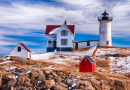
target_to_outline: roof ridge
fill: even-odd
[[[19,43],[29,52],[31,52],[23,43]]]

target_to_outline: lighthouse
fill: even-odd
[[[113,19],[113,17],[110,17],[108,13],[105,11],[104,12],[101,17],[98,17],[98,21],[100,22],[99,31],[99,46],[112,46],[111,32],[111,22]]]

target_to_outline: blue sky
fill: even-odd
[[[46,38],[45,33],[46,25],[62,25],[65,20],[67,20],[67,24],[75,25],[75,30],[76,34],[75,41],[94,40],[98,40],[99,38],[99,23],[97,19],[104,11],[105,10],[114,18],[112,22],[112,40],[113,46],[124,47],[130,47],[130,7],[129,9],[130,4],[130,0],[0,0],[0,52],[0,56],[5,55],[9,55],[10,52],[14,47],[17,43],[21,42],[25,44],[33,53],[42,53],[46,51]]]

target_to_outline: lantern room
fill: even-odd
[[[109,14],[105,11],[107,10],[105,10],[101,17],[98,17],[98,21],[105,20],[113,21],[112,20],[113,18],[109,16]]]

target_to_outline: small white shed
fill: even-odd
[[[90,40],[86,41],[74,42],[74,49],[83,49],[89,47],[99,46],[99,40]]]
[[[31,58],[31,52],[23,43],[19,43],[11,50],[10,55],[11,56],[17,56],[25,58]]]

